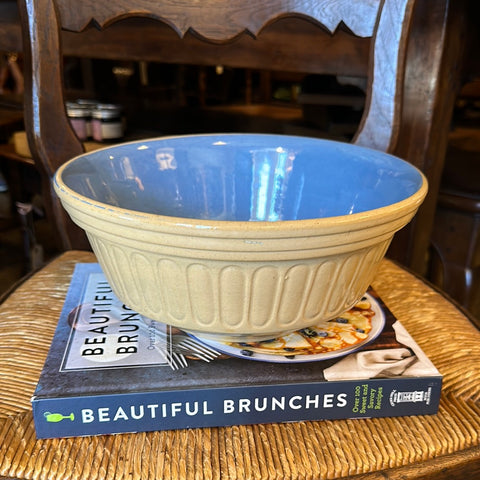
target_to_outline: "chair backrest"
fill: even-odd
[[[82,145],[72,130],[65,111],[63,91],[62,47],[72,49],[73,35],[84,35],[78,50],[84,56],[107,50],[101,44],[106,43],[109,57],[140,58],[172,62],[193,61],[238,66],[248,66],[343,75],[357,75],[360,69],[369,76],[365,109],[354,143],[393,153],[398,151],[399,135],[403,135],[402,141],[408,141],[407,129],[403,128],[401,110],[405,107],[404,84],[406,59],[409,43],[413,11],[417,3],[441,4],[443,10],[448,1],[376,0],[265,0],[258,2],[239,0],[204,0],[200,2],[179,2],[172,0],[82,0],[19,0],[24,40],[26,89],[25,96],[25,123],[31,151],[48,184],[55,170],[67,160],[82,152]],[[86,247],[85,239],[66,217],[50,187],[51,196],[50,213],[54,219],[65,249]],[[418,224],[398,251],[404,263],[412,263],[412,258],[422,258],[428,243],[428,236],[418,243]],[[158,34],[154,33],[150,24],[144,30],[131,27],[121,34],[121,24],[128,17],[147,17],[158,20]],[[436,95],[434,80],[439,68],[438,52],[432,52],[432,58],[425,60],[425,68],[416,65],[424,73],[426,68],[432,68],[428,79],[418,81],[430,87],[432,96]],[[314,37],[306,27],[275,29],[276,20],[290,16],[308,20],[315,29]],[[425,145],[420,145],[413,153],[402,147],[407,159],[424,170]],[[433,108],[429,109],[415,130],[428,132],[432,122]],[[164,37],[165,26],[178,37]],[[168,46],[158,43],[167,38]],[[424,225],[428,231],[430,219]]]

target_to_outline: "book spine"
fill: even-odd
[[[181,429],[238,425],[358,418],[435,414],[438,410],[442,382],[441,377],[394,378],[352,381],[212,388],[173,391],[139,392],[120,394],[50,398],[32,398],[32,404],[37,438],[49,438]]]

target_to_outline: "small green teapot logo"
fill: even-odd
[[[45,411],[44,416],[47,422],[56,423],[61,421],[65,419],[69,419],[74,422],[74,414],[72,413],[69,415],[63,415],[59,413],[54,413],[46,412]]]

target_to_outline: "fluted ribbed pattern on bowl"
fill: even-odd
[[[319,319],[331,318],[349,308],[366,290],[389,243],[385,241],[361,250],[331,257],[298,261],[287,261],[264,264],[257,262],[247,262],[205,261],[138,251],[127,246],[90,235],[90,242],[115,293],[127,304],[149,317],[183,328],[206,332],[224,333],[249,332],[265,335],[311,326]],[[348,295],[338,295],[339,289]]]
[[[334,225],[329,229],[297,229],[282,237],[274,228],[259,235],[254,222],[250,230],[230,231],[200,230],[179,225],[143,223],[142,219],[120,219],[104,210],[92,210],[67,197],[62,202],[73,220],[86,231],[93,249],[116,295],[130,307],[148,317],[190,331],[211,335],[248,335],[250,339],[270,337],[312,325],[318,320],[332,318],[346,310],[365,293],[395,233],[411,219],[418,205],[390,214],[380,223],[367,222],[350,230]]]

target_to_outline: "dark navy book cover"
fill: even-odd
[[[188,336],[182,331],[144,317],[130,309],[115,297],[98,264],[77,264],[53,341],[32,400],[37,438],[62,437],[276,422],[434,414],[438,411],[442,377],[405,329],[373,291],[369,291],[364,299],[372,310],[371,328],[357,343],[328,351],[306,350],[309,332],[283,339],[286,346],[281,353],[259,345],[218,343]]]

